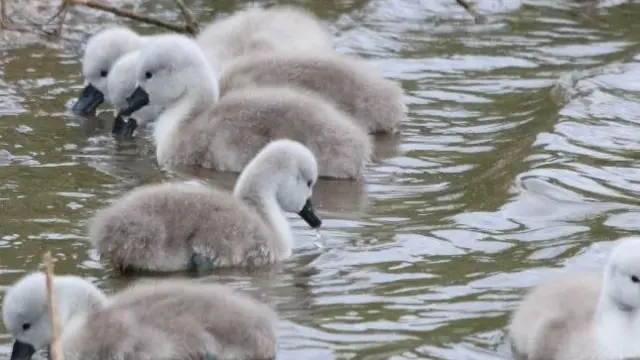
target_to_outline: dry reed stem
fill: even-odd
[[[48,311],[50,316],[51,338],[51,349],[50,360],[62,360],[62,356],[59,339],[59,335],[60,331],[58,315],[53,291],[53,286],[54,266],[51,253],[52,252],[48,251],[43,255],[43,259],[45,270],[47,299]]]

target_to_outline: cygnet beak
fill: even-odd
[[[15,340],[13,346],[11,355],[10,360],[30,360],[34,353],[35,353],[35,349],[32,345]]]
[[[314,209],[310,197],[305,203],[302,209],[298,214],[301,218],[307,222],[312,228],[316,229],[320,227],[322,223],[322,221],[318,215],[316,214]]]
[[[121,113],[116,116],[113,126],[112,130],[112,134],[115,138],[119,140],[126,139],[131,139],[133,136],[133,134],[138,125],[136,119],[130,118],[125,122]]]
[[[72,110],[76,115],[85,116],[92,113],[96,110],[98,106],[104,102],[104,94],[96,88],[90,83],[83,89],[83,90],[73,107]]]
[[[149,97],[146,91],[142,88],[139,85],[130,96],[126,99],[127,103],[127,108],[121,110],[120,115],[123,116],[129,116],[136,111],[149,104]]]

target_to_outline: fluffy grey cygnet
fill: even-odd
[[[321,219],[315,214],[311,201],[312,190],[317,178],[317,165],[313,154],[301,144],[290,140],[278,140],[267,145],[247,166],[238,179],[232,194],[222,190],[178,182],[141,186],[128,193],[97,213],[90,223],[89,234],[91,240],[103,259],[121,270],[175,271],[213,267],[244,266],[259,266],[284,260],[292,254],[293,237],[285,212],[297,213],[313,228],[321,227]]]
[[[640,238],[636,237],[622,238],[610,255],[602,278],[587,275],[567,276],[553,282],[535,288],[527,294],[514,313],[507,329],[517,356],[530,360],[615,360],[640,358],[640,284]]]
[[[219,73],[237,57],[249,54],[253,55],[270,52],[305,52],[317,50],[330,51],[334,49],[334,41],[331,33],[312,13],[300,7],[286,6],[274,6],[267,9],[255,8],[239,11],[226,18],[219,20],[215,20],[207,26],[197,35],[196,40],[213,66],[215,71]]]
[[[253,87],[232,92],[219,99],[217,77],[198,46],[193,40],[181,35],[163,35],[149,41],[140,51],[136,78],[139,85],[129,98],[130,106],[121,112],[121,116],[128,116],[146,106],[160,106],[163,110],[157,119],[153,134],[158,164],[162,166],[198,166],[223,171],[240,172],[251,159],[270,141],[284,138],[297,141],[308,147],[318,160],[319,175],[323,177],[355,180],[360,178],[365,167],[369,163],[372,150],[371,139],[361,127],[357,126],[351,117],[338,109],[328,100],[313,92],[291,87]]]
[[[253,86],[265,86],[284,85],[300,87],[317,93],[337,105],[339,109],[350,115],[369,133],[395,133],[398,127],[407,117],[407,107],[404,101],[403,89],[395,82],[385,79],[360,59],[332,52],[315,51],[288,53],[275,53],[247,56],[234,60],[221,76],[220,83],[220,92],[223,97],[227,92]]]
[[[209,356],[219,359],[275,359],[277,345],[275,327],[277,316],[268,306],[241,293],[222,285],[202,283],[185,280],[161,280],[140,282],[109,298],[87,280],[73,276],[56,276],[53,280],[62,333],[60,341],[64,360],[114,360],[137,359],[180,360],[205,359]],[[15,339],[11,360],[29,360],[34,352],[49,345],[51,339],[46,301],[45,280],[43,273],[33,273],[21,279],[10,288],[4,300],[3,309],[3,322]]]

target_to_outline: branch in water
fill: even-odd
[[[186,21],[186,24],[180,26],[155,18],[136,13],[131,11],[112,6],[98,1],[90,0],[66,0],[65,3],[73,5],[78,5],[104,11],[123,17],[164,28],[181,33],[188,33],[194,36],[197,32],[199,26],[181,0],[174,0]]]
[[[486,22],[487,21],[486,17],[478,13],[473,7],[467,0],[456,0],[456,3],[462,7],[473,17],[476,24],[482,24]]]

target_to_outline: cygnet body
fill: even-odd
[[[107,92],[109,100],[113,105],[117,111],[127,108],[127,102],[126,98],[135,90],[136,82],[135,76],[139,50],[128,53],[120,57],[113,66],[108,76],[107,83]],[[124,124],[124,119],[117,119],[120,123],[115,124],[115,128],[113,132],[121,137],[131,137],[134,131],[138,126],[147,124],[153,122],[161,112],[162,108],[154,105],[150,105],[144,107],[130,115],[127,122],[134,122],[129,124]]]
[[[324,27],[313,14],[301,8],[289,6],[274,6],[267,9],[253,8],[237,12],[227,18],[215,21],[203,29],[196,39],[217,72],[221,72],[233,59],[250,53],[271,52],[286,52],[290,51],[301,52],[316,50],[325,50],[329,51],[334,49],[333,37],[325,26]]]
[[[253,87],[232,92],[218,101],[219,88],[217,78],[200,49],[191,39],[180,35],[164,35],[149,42],[140,52],[137,76],[138,86],[130,97],[130,106],[120,114],[126,116],[148,105],[162,106],[163,110],[159,116],[153,134],[158,165],[192,165],[224,171],[239,172],[257,152],[271,140],[286,138],[300,142],[309,148],[317,158],[320,177],[347,179],[358,179],[370,158],[372,149],[371,139],[350,117],[318,94],[298,88],[280,87]]]
[[[317,178],[317,166],[313,154],[301,144],[290,140],[278,140],[267,145],[247,166],[238,179],[232,194],[206,186],[197,186],[180,182],[142,186],[117,199],[112,205],[98,212],[90,222],[89,236],[102,258],[122,270],[175,271],[206,267],[255,266],[270,264],[288,258],[292,252],[293,237],[285,212],[297,213],[313,228],[321,227],[321,220],[314,212],[311,200],[312,188]]]
[[[264,304],[222,285],[192,282],[188,280],[161,280],[140,282],[111,297],[99,308],[91,309],[69,306],[74,304],[81,305],[95,293],[103,294],[87,280],[76,277],[69,292],[56,293],[59,311],[73,316],[61,320],[61,346],[65,360],[100,360],[155,359],[175,360],[202,359],[207,355],[222,359],[270,359],[275,358],[277,344],[275,330],[276,314]],[[44,277],[40,274],[40,291],[33,293],[26,288],[23,281],[19,281],[10,290],[14,298],[5,299],[3,310],[5,314],[4,320],[16,338],[31,338],[39,344],[48,344],[51,337],[47,334],[36,333],[34,329],[49,327],[46,303]],[[31,357],[16,352],[11,359],[26,360]],[[31,328],[23,331],[24,319],[31,319]],[[17,301],[16,294],[29,301],[26,306]],[[55,284],[59,277],[54,277]]]
[[[222,74],[220,81],[220,92],[223,97],[227,92],[253,86],[266,86],[283,85],[296,86],[316,92],[338,106],[338,108],[350,115],[369,133],[394,133],[400,123],[405,120],[407,111],[402,88],[396,83],[380,76],[362,60],[331,52],[308,51],[304,53],[276,53],[247,56],[234,60]]]
[[[585,275],[563,278],[549,284],[538,286],[528,293],[512,316],[508,330],[516,354],[529,360],[616,360],[640,357],[640,280],[640,238],[622,238],[612,252],[606,265],[603,278]]]
[[[126,27],[120,26],[111,26],[103,29],[96,33],[87,42],[82,61],[82,72],[84,79],[84,88],[82,92],[73,107],[73,112],[80,115],[86,115],[95,111],[104,100],[109,98],[108,91],[108,76],[114,65],[120,57],[128,53],[139,49],[146,41],[149,37],[141,36],[134,31]]]

